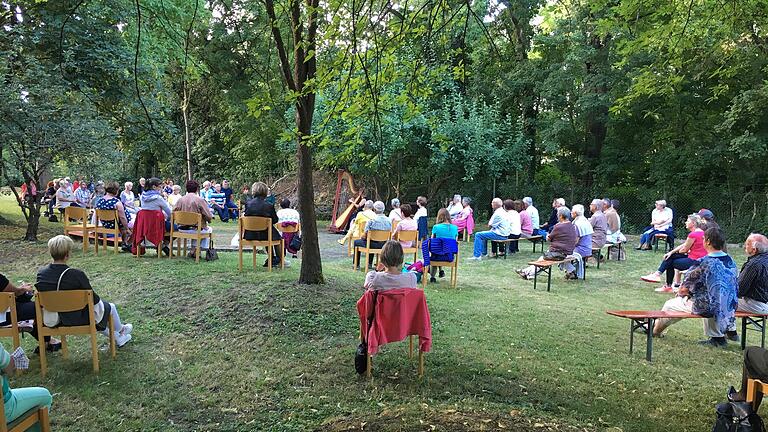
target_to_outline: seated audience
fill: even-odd
[[[373,210],[376,216],[372,219],[367,221],[365,226],[363,236],[359,239],[354,241],[354,246],[363,248],[367,247],[367,233],[372,230],[383,231],[392,231],[392,224],[389,218],[383,214],[385,207],[384,203],[380,201],[376,201],[373,205]],[[370,248],[377,249],[382,248],[385,242],[379,241],[370,241]],[[373,264],[374,255],[369,255],[369,265]],[[360,252],[356,252],[357,256],[357,262],[360,263]]]
[[[18,287],[8,280],[4,275],[0,274],[0,291],[13,293],[15,297],[17,316],[17,322],[32,320],[36,319],[35,303],[32,300],[35,291],[30,283],[21,283]],[[49,336],[45,336],[46,350],[50,352],[58,351],[61,347],[61,342],[57,339],[52,338]],[[3,315],[4,319],[0,322],[0,326],[10,326],[12,321],[10,308]],[[37,331],[37,327],[33,326],[30,332],[33,339],[37,340],[38,336]],[[38,349],[34,350],[37,354]]]
[[[389,218],[393,225],[397,222],[400,222],[403,218],[401,211],[401,204],[399,198],[393,198],[391,201],[391,205],[392,209],[389,214]]]
[[[170,232],[170,218],[172,210],[162,195],[162,181],[158,178],[153,177],[146,181],[145,189],[140,198],[140,210],[159,211],[163,212],[165,220],[165,232]],[[169,250],[165,240],[162,249],[165,254],[169,255]]]
[[[287,198],[283,198],[280,203],[280,210],[277,211],[278,223],[293,223],[298,224],[300,221],[300,216],[299,212],[291,207],[291,201]]]
[[[734,260],[722,250],[726,242],[723,231],[717,228],[710,228],[705,231],[704,238],[704,245],[707,251],[707,255],[699,260],[691,269],[679,290],[676,297],[667,301],[662,308],[663,311],[683,312],[697,314],[712,317],[703,319],[705,335],[710,338],[699,343],[703,345],[718,347],[724,347],[728,345],[725,335],[729,328],[734,328],[735,322],[735,313],[738,302],[737,297],[738,284],[736,275],[737,269]],[[680,319],[657,319],[653,331],[653,336],[659,336],[671,325]]]
[[[394,229],[393,234],[393,238],[397,238],[399,232],[404,231],[417,231],[417,225],[415,221],[412,216],[412,210],[410,204],[402,204],[399,208],[402,218]],[[414,246],[412,241],[400,241],[401,247],[406,248],[412,247]],[[391,219],[391,212],[390,217]]]
[[[712,211],[707,209],[701,209],[698,213],[699,216],[703,218],[706,225],[706,229],[714,227],[719,228],[719,224],[715,220],[714,215]]]
[[[651,250],[652,243],[656,234],[666,234],[668,243],[673,244],[674,235],[673,224],[673,211],[666,206],[666,200],[658,200],[655,204],[655,208],[652,212],[651,219],[651,225],[645,228],[641,236],[640,243],[636,249],[639,250]]]
[[[642,277],[643,281],[654,283],[659,283],[661,274],[666,272],[666,283],[655,291],[671,293],[679,286],[679,273],[676,278],[675,270],[682,271],[686,270],[693,266],[699,259],[707,255],[707,251],[704,245],[704,231],[703,229],[706,225],[703,219],[696,214],[690,214],[686,221],[686,227],[690,232],[685,242],[666,253],[657,271]]]
[[[403,255],[403,249],[398,241],[389,240],[383,244],[380,256],[380,261],[379,268],[384,267],[378,271],[371,271],[367,273],[364,285],[365,289],[370,290],[384,290],[406,288],[417,288],[417,278],[415,273],[411,272],[403,272],[402,268],[404,260]]]
[[[746,262],[742,267],[738,277],[738,310],[740,311],[764,314],[768,314],[768,238],[761,234],[753,234],[749,235],[745,243],[745,251],[748,257]]]
[[[246,185],[245,185],[241,188],[241,192],[240,199],[239,203],[241,207],[245,207],[246,206],[248,201],[253,198],[250,191],[250,186]]]
[[[521,218],[519,212],[515,209],[515,204],[513,200],[508,199],[503,202],[504,209],[506,212],[505,216],[507,217],[510,225],[510,234],[508,235],[508,239],[519,239],[521,235]],[[502,256],[508,253],[513,254],[519,252],[518,243],[516,240],[515,242],[503,243],[492,242],[492,256]],[[499,252],[497,255],[497,247]]]
[[[172,193],[167,196],[167,200],[169,204],[172,208],[175,207],[175,206],[181,197],[181,186],[179,185],[174,184],[172,187]]]
[[[204,199],[197,194],[199,187],[199,183],[194,180],[188,180],[185,185],[186,194],[178,199],[174,207],[174,211],[179,211],[197,213],[201,214],[201,233],[212,233],[212,228],[209,224],[212,219],[212,214],[208,205]],[[197,226],[190,226],[180,225],[174,229],[184,233],[193,233],[197,232]],[[192,238],[189,250],[186,255],[191,258],[196,258],[197,241]],[[200,246],[201,250],[207,250],[210,245],[209,238],[206,237],[201,240]],[[174,185],[174,190],[179,186]]]
[[[89,208],[96,208],[105,195],[106,194],[104,182],[100,180],[94,187],[94,192],[92,193],[91,200],[89,204]]]
[[[551,231],[558,222],[559,219],[558,214],[558,208],[565,206],[565,200],[562,198],[558,198],[553,200],[551,213],[549,219],[547,223],[541,225],[540,228],[548,232],[552,232]]]
[[[452,224],[450,215],[446,209],[440,209],[437,214],[435,225],[432,228],[432,233],[431,231],[432,238],[444,238],[456,240],[458,236],[458,228]],[[430,282],[436,282],[435,274],[439,272],[439,277],[442,278],[446,275],[443,268],[438,266],[430,266]]]
[[[58,235],[48,240],[48,247],[53,263],[41,268],[38,272],[35,286],[39,292],[43,292],[63,290],[92,290],[88,277],[81,270],[70,268],[67,264],[74,243],[70,237],[62,235]],[[94,315],[97,330],[105,336],[109,337],[108,321],[111,315],[113,322],[117,347],[122,347],[131,340],[132,325],[128,323],[123,324],[114,303],[110,303],[102,299],[93,291]],[[90,309],[86,307],[77,311],[59,313],[59,325],[66,326],[78,326],[87,325],[90,319],[88,315]]]
[[[80,182],[79,187],[74,193],[74,200],[78,207],[87,208],[89,207],[91,199],[91,193],[88,189],[88,185],[84,182]]]
[[[361,229],[364,228],[366,223],[376,217],[376,214],[373,209],[374,201],[368,200],[363,203],[363,211],[357,213],[354,219],[351,220],[348,231],[342,239],[336,240],[340,245],[344,245],[350,239],[360,238],[362,235]]]
[[[219,217],[222,222],[228,222],[229,218],[229,211],[226,206],[226,199],[225,195],[221,190],[221,184],[215,184],[213,192],[209,193],[209,203],[212,209]]]
[[[55,196],[56,206],[63,212],[66,207],[72,206],[79,207],[79,206],[76,202],[74,195],[69,188],[70,185],[66,179],[59,181],[59,187],[57,191]]]
[[[606,216],[603,212],[603,200],[599,199],[594,199],[590,205],[590,211],[592,215],[589,220],[593,230],[592,239],[592,249],[596,249],[600,250],[606,243],[607,239],[607,232],[608,228]],[[594,257],[597,259],[603,259],[598,251],[598,257]]]
[[[549,248],[546,254],[538,259],[545,260],[556,261],[565,259],[568,256],[573,254],[575,246],[577,242],[577,231],[569,219],[573,216],[571,210],[564,206],[557,207],[558,222],[553,226],[551,232],[546,236],[549,243]],[[533,279],[537,270],[533,265],[516,271],[523,279]],[[570,273],[574,270],[572,265],[561,264],[560,267]]]
[[[611,200],[605,197],[604,202],[604,212],[607,224],[606,238],[607,242],[615,244],[626,242],[626,238],[621,232],[621,219],[617,211],[619,204],[619,200]]]
[[[123,242],[122,249],[125,251],[130,251],[130,236],[133,225],[132,214],[126,210],[122,202],[116,196],[119,189],[119,184],[115,182],[111,182],[106,185],[104,197],[95,208],[101,210],[117,210],[117,214],[119,219],[119,228]],[[114,221],[102,221],[102,227],[109,229],[114,228]]]
[[[124,186],[124,190],[120,194],[120,199],[124,207],[130,211],[135,210],[135,203],[136,197],[132,191],[133,183],[129,181],[130,182],[125,182]]]
[[[459,233],[466,230],[468,235],[472,234],[474,230],[474,219],[473,210],[470,205],[472,200],[468,197],[462,197],[462,204],[463,208],[456,218],[451,218],[451,223],[455,225]]]
[[[21,417],[22,415],[31,410],[40,407],[46,407],[50,410],[52,403],[52,395],[46,388],[40,387],[26,387],[11,389],[9,383],[8,377],[12,375],[16,369],[15,361],[11,354],[0,343],[0,372],[2,375],[2,386],[3,392],[5,421],[9,424]],[[30,431],[35,430],[39,430],[39,424],[27,429]]]
[[[422,196],[418,196],[416,203],[418,208],[414,216],[414,218],[418,224],[420,218],[424,217],[428,217],[427,208],[426,210],[427,201],[426,197]]]
[[[239,207],[235,202],[233,196],[234,192],[230,185],[229,181],[225,179],[222,182],[221,192],[225,194],[225,206],[229,212],[229,217],[235,219],[239,216]]]
[[[137,197],[140,197],[142,193],[146,190],[146,179],[142,177],[141,177],[138,182],[137,191],[136,193]]]
[[[530,238],[533,234],[534,230],[534,226],[531,217],[530,212],[526,211],[526,206],[524,202],[519,200],[514,201],[515,210],[519,213],[520,217],[521,227],[521,231],[520,238]]]
[[[256,182],[252,185],[251,192],[253,197],[247,204],[243,216],[256,216],[270,218],[272,222],[271,231],[272,229],[272,240],[278,240],[282,237],[273,225],[279,221],[278,217],[273,204],[271,204],[266,201],[269,190],[266,184],[262,182]],[[245,230],[244,237],[245,240],[253,240],[264,241],[268,240],[268,233],[266,230],[258,231]],[[280,256],[280,246],[273,246],[272,266],[277,267],[281,265]],[[265,259],[264,267],[269,267],[269,261]]]
[[[524,197],[522,201],[524,210],[527,212],[531,221],[532,229],[531,235],[546,235],[546,232],[540,232],[540,218],[538,208],[534,207],[533,202],[531,197]]]
[[[447,210],[451,218],[451,219],[455,219],[463,209],[462,200],[462,195],[456,194],[453,198],[452,202],[448,205]]]
[[[580,267],[587,258],[591,256],[592,252],[592,236],[594,232],[591,224],[584,216],[584,207],[580,204],[574,204],[572,208],[573,225],[576,229],[577,237],[577,242],[574,250],[574,254],[578,254],[581,259]],[[581,267],[576,271],[568,271],[565,277],[572,279],[578,279],[581,275]],[[565,267],[569,268],[573,266],[569,264]]]
[[[506,240],[511,232],[511,227],[510,220],[500,198],[494,198],[491,203],[494,212],[488,223],[489,230],[476,233],[475,235],[473,251],[473,256],[468,259],[480,261],[482,256],[487,256],[487,241],[500,240]]]
[[[203,182],[203,187],[200,191],[200,195],[209,205],[210,207],[211,201],[211,195],[214,191],[211,187],[211,182],[207,180]]]

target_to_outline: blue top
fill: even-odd
[[[447,238],[456,239],[458,235],[458,229],[455,225],[448,223],[441,223],[433,226],[432,230],[432,234],[437,238]]]
[[[376,218],[368,221],[365,226],[365,232],[368,232],[370,230],[391,231],[392,227],[391,220],[387,217],[381,214],[377,214]]]
[[[214,191],[209,194],[210,201],[217,204],[219,206],[223,208],[226,202],[226,197],[224,193],[222,192],[216,192]]]
[[[226,202],[227,201],[230,201],[233,194],[233,189],[231,188],[223,188],[222,186],[221,191],[223,193],[224,193]]]

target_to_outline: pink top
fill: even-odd
[[[700,230],[696,230],[688,234],[689,239],[693,240],[693,244],[688,252],[688,257],[691,259],[699,259],[707,255],[707,251],[704,247],[704,231]]]
[[[533,230],[532,220],[530,214],[526,211],[520,211],[521,228],[521,232],[526,234],[531,235]]]
[[[413,218],[409,217],[400,221],[394,231],[393,235],[400,231],[417,231],[418,227],[417,223]],[[411,241],[400,241],[402,247],[411,247],[413,242]]]

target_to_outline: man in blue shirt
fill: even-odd
[[[372,230],[381,231],[392,231],[392,221],[384,214],[385,206],[382,201],[376,201],[373,205],[373,209],[376,216],[365,224],[365,232],[361,239],[355,240],[354,246],[358,247],[365,248],[367,244],[367,233]],[[381,241],[370,241],[370,247],[373,249],[378,249],[382,248],[385,242]],[[372,266],[374,255],[369,255],[369,266]],[[357,262],[359,263],[360,252],[357,252]]]
[[[229,213],[226,206],[226,197],[222,190],[222,185],[217,183],[214,187],[214,191],[211,192],[209,196],[210,198],[210,205],[213,210],[217,213],[222,222],[228,222],[229,218]]]
[[[221,191],[225,196],[225,206],[228,210],[229,216],[233,218],[233,219],[237,219],[238,215],[238,207],[232,198],[233,196],[233,191],[230,186],[229,181],[225,179],[226,180],[222,180]]]
[[[480,261],[482,256],[487,256],[487,241],[490,240],[507,240],[511,232],[511,225],[510,220],[505,213],[507,213],[503,207],[503,201],[499,198],[494,198],[491,204],[494,212],[488,224],[490,230],[479,232],[475,234],[473,257],[468,259]]]

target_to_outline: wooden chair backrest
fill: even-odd
[[[96,217],[98,221],[102,221],[113,222],[117,223],[119,220],[118,214],[116,209],[104,210],[100,209],[96,209]]]
[[[298,223],[294,226],[282,226],[281,223],[276,223],[274,225],[276,229],[281,232],[290,233],[300,232],[300,223]]]
[[[356,220],[356,222],[355,222],[357,226],[358,232],[361,236],[363,232],[364,234],[365,226],[370,219],[365,219],[361,218],[361,220]]]
[[[395,237],[397,237],[394,239],[401,241],[409,241],[416,242],[418,237],[418,231],[416,230],[402,230],[398,232],[397,232]]]
[[[367,233],[367,238],[371,241],[377,241],[384,242],[391,239],[391,231],[387,230],[369,230]]]
[[[266,217],[254,216],[244,216],[239,218],[241,230],[241,234],[244,231],[266,231],[271,232],[272,221],[271,218]]]
[[[88,210],[83,208],[70,206],[65,208],[65,224],[67,224],[71,221],[73,221],[85,223],[88,218]]]
[[[394,232],[398,225],[400,221],[401,220],[393,220],[392,223],[392,231]]]
[[[36,300],[42,308],[50,312],[71,312],[81,310],[93,303],[93,290],[66,290],[60,291],[37,292],[36,296]]]
[[[0,312],[4,311],[7,309],[16,307],[15,298],[15,294],[8,292],[0,292]]]
[[[195,212],[180,211],[176,210],[172,212],[172,218],[171,225],[175,224],[187,226],[196,226],[199,231],[202,227],[202,214]]]

